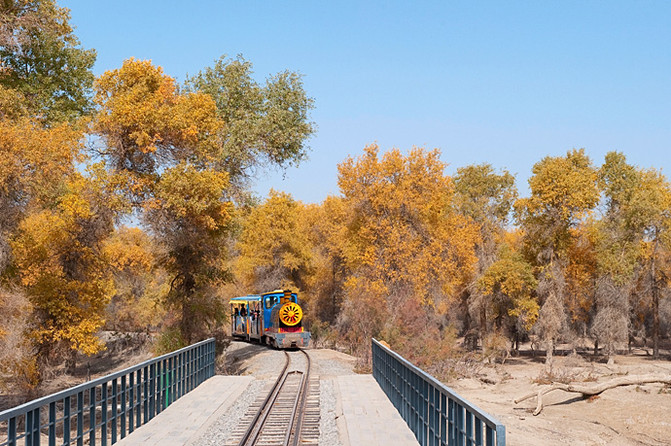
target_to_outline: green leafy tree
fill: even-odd
[[[1,99],[10,93],[23,105],[28,113],[45,124],[49,124],[73,120],[91,111],[90,92],[94,77],[92,70],[96,57],[95,51],[82,48],[69,23],[69,10],[58,6],[54,0],[5,0],[0,3],[0,106],[9,105]],[[17,107],[10,107],[14,113]],[[8,108],[2,107],[4,114]]]
[[[285,71],[269,77],[263,86],[253,79],[252,64],[239,55],[235,60],[223,56],[211,67],[206,68],[186,81],[186,90],[205,93],[214,99],[218,117],[223,123],[219,132],[220,156],[218,168],[228,172],[235,186],[245,186],[245,181],[260,165],[267,164],[278,166],[296,165],[306,157],[307,150],[305,142],[315,129],[313,123],[309,121],[309,113],[315,103],[305,92],[301,77],[297,72]]]

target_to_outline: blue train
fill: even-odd
[[[231,332],[233,337],[248,340],[255,340],[262,343],[279,348],[288,348],[307,347],[311,336],[309,332],[305,331],[303,325],[303,312],[297,300],[297,294],[287,290],[277,290],[265,293],[232,298],[230,302],[231,308]]]

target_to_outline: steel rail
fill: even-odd
[[[270,408],[279,394],[279,390],[285,381],[288,375],[287,370],[290,362],[290,358],[288,353],[284,351],[286,360],[285,365],[261,406],[255,415],[242,438],[238,444],[238,446],[245,446],[248,442],[258,424],[259,429],[257,429],[251,441],[251,445],[255,441],[261,431],[261,427],[270,412]],[[259,424],[259,420],[263,415],[263,418]]]
[[[303,417],[309,391],[310,367],[311,366],[310,357],[303,349],[299,350],[305,355],[307,362],[307,367],[302,379],[301,388],[292,415],[292,424],[287,433],[285,440],[285,445],[289,445],[289,439],[291,431],[294,430],[294,434],[292,446],[297,446],[300,441],[302,427]],[[298,410],[298,414],[296,414],[297,408]]]

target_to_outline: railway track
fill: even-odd
[[[277,379],[264,398],[262,397],[252,404],[238,426],[227,442],[227,446],[307,446],[318,445],[319,435],[319,388],[318,379],[310,380],[310,357],[304,350],[290,353],[285,351],[286,362]]]

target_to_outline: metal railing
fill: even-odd
[[[150,420],[176,400],[214,375],[215,353],[215,340],[211,338],[176,351],[144,362],[126,369],[32,401],[0,413],[0,446],[16,446],[18,440],[24,440],[26,446],[38,446],[43,441],[50,446],[75,444],[80,446],[86,443],[91,446],[113,444]]]
[[[396,408],[422,446],[458,446],[505,446],[505,426],[494,418],[457,395],[454,391],[385,346],[373,338],[372,347],[373,376]]]

